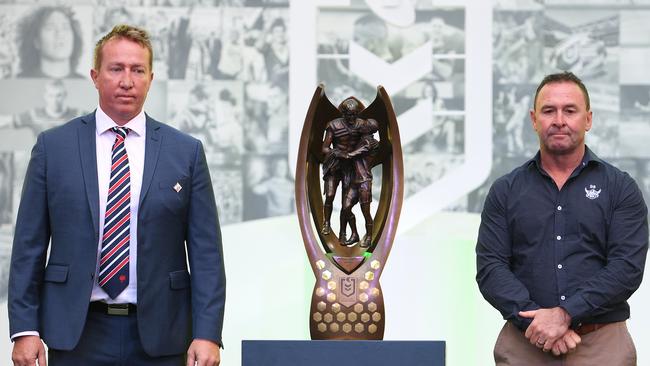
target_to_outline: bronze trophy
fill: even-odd
[[[356,97],[347,97],[337,108],[327,99],[322,83],[316,88],[302,130],[297,160],[295,188],[297,210],[304,244],[316,281],[312,296],[310,314],[310,333],[313,340],[336,339],[383,340],[385,324],[384,300],[379,280],[394,240],[403,198],[403,161],[397,120],[388,95],[382,86],[378,86],[376,99],[366,108]],[[381,191],[377,209],[373,217],[371,210],[372,192],[372,168],[381,165]],[[338,191],[341,198],[338,237],[331,226],[334,200]],[[352,210],[358,203],[365,227],[363,238],[358,232],[355,214]]]

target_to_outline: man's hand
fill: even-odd
[[[563,336],[567,332],[571,319],[568,313],[562,307],[553,307],[555,308],[542,309],[518,312],[521,317],[534,319],[525,332],[525,337],[534,345],[546,352],[551,350],[555,342]]]
[[[35,366],[38,359],[38,366],[47,366],[44,346],[39,336],[29,335],[16,338],[14,342],[12,357],[12,360],[15,366]]]
[[[187,361],[186,366],[218,366],[220,363],[220,352],[219,345],[213,341],[201,339],[194,339],[187,351]]]
[[[567,353],[572,351],[576,349],[577,345],[581,343],[581,338],[573,329],[569,329],[564,335],[553,344],[552,348],[552,352],[555,356],[559,356]]]

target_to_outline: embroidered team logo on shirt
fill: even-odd
[[[593,200],[599,197],[600,192],[601,194],[602,189],[600,189],[596,190],[596,185],[589,185],[589,189],[586,187],[585,186],[586,197],[590,199],[591,200]]]

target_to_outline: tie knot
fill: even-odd
[[[112,127],[112,131],[116,133],[118,136],[119,134],[124,140],[130,131],[130,129],[126,127]]]

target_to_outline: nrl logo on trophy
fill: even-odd
[[[403,198],[403,164],[399,133],[396,117],[388,95],[382,86],[378,86],[376,99],[366,108],[355,96],[348,97],[336,107],[329,101],[321,84],[316,89],[304,122],[298,152],[296,174],[296,204],[303,240],[316,281],[312,297],[310,312],[310,331],[312,339],[348,339],[371,340],[383,339],[385,324],[383,296],[379,280],[395,236]],[[378,202],[373,206],[373,167],[381,178],[381,184],[374,183],[380,192]],[[334,203],[338,197],[340,204],[337,218]]]

